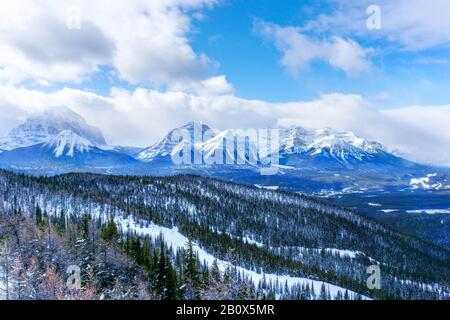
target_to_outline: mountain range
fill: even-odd
[[[69,172],[75,169],[76,164],[84,171],[103,172],[121,172],[133,174],[152,173],[154,168],[177,171],[184,169],[203,172],[206,168],[211,172],[241,169],[253,171],[267,162],[267,158],[276,154],[281,175],[299,175],[294,171],[336,173],[362,171],[384,171],[391,169],[403,171],[407,169],[424,170],[426,166],[419,165],[399,157],[382,144],[359,137],[352,132],[336,132],[329,128],[314,130],[300,128],[280,129],[277,150],[261,148],[261,142],[255,137],[245,137],[237,130],[214,131],[205,124],[194,121],[171,131],[159,142],[144,149],[132,147],[109,146],[100,130],[90,125],[79,115],[67,108],[58,107],[30,117],[22,124],[13,129],[8,135],[0,140],[0,167],[36,174],[56,174]],[[172,158],[178,154],[182,155],[184,150],[191,150],[191,163],[175,164]],[[224,165],[206,160],[220,155]],[[238,149],[239,140],[246,148]],[[180,136],[179,132],[185,132],[185,136]],[[197,164],[194,159],[201,159]]]
[[[198,121],[192,121],[167,133],[160,141],[145,148],[109,145],[100,130],[90,125],[79,115],[67,108],[59,107],[30,117],[0,140],[0,168],[35,176],[55,176],[68,173],[79,172],[134,176],[160,176],[197,175],[250,185],[262,189],[287,191],[324,198],[327,203],[351,209],[389,225],[428,240],[443,247],[450,248],[450,206],[448,200],[450,196],[450,172],[448,168],[433,167],[413,162],[403,158],[381,143],[360,137],[351,132],[338,132],[331,129],[279,128],[276,149],[266,148],[270,139],[257,139],[251,135],[245,136],[241,130],[213,130],[207,125]],[[279,160],[270,164],[277,169],[274,174],[264,175],[261,170],[267,167],[268,160]],[[190,160],[185,163],[177,164],[173,161],[176,157]],[[223,160],[222,164],[210,160]]]
[[[32,116],[15,128],[5,137],[0,140],[0,168],[36,175],[56,175],[71,172],[84,172],[139,175],[199,174],[268,187],[276,186],[287,190],[305,192],[320,196],[381,190],[411,190],[450,189],[449,169],[436,168],[415,163],[403,158],[381,143],[362,138],[351,132],[338,132],[328,128],[311,130],[299,127],[278,129],[275,148],[268,148],[270,141],[270,131],[265,137],[257,132],[234,130],[214,130],[199,121],[193,121],[171,131],[160,141],[145,148],[117,146],[108,145],[101,131],[90,125],[79,115],[66,107],[58,107]],[[276,169],[270,177],[260,173],[268,164]]]

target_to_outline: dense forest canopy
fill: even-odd
[[[292,193],[273,191],[196,176],[154,177],[137,177],[84,174],[71,174],[48,178],[37,178],[0,171],[0,215],[1,259],[3,287],[2,297],[36,299],[55,298],[130,299],[273,299],[357,299],[365,297],[380,299],[444,299],[449,297],[450,279],[450,251],[398,232],[351,211],[329,205],[315,199]],[[69,265],[80,267],[82,290],[71,291],[65,286],[66,272]],[[367,286],[367,267],[378,264],[382,273],[381,289],[371,291]]]

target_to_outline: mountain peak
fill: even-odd
[[[10,150],[21,147],[25,147],[47,142],[65,130],[69,130],[97,145],[106,145],[106,141],[100,130],[88,124],[83,117],[66,107],[53,107],[41,112],[33,114],[23,123],[16,127],[4,138],[0,140],[0,148],[6,150]]]
[[[204,133],[205,131],[210,130],[210,127],[202,122],[203,121],[193,120],[195,121],[191,121],[180,127],[174,130],[187,130],[192,133],[196,128],[197,130],[201,128],[201,130],[200,132]]]
[[[328,127],[310,130],[299,127],[286,130],[282,136],[280,153],[286,156],[295,155],[312,158],[317,157],[324,157],[331,160],[332,159],[346,166],[348,162],[353,160],[360,161],[373,158],[376,155],[380,155],[384,153],[390,153],[387,148],[380,143],[362,138],[352,131],[342,132],[334,130]]]
[[[175,129],[171,130],[161,141],[145,149],[138,154],[137,158],[142,161],[149,162],[159,156],[166,157],[172,154],[174,150],[178,147],[178,150],[183,145],[189,144],[194,147],[194,143],[196,143],[195,139],[202,139],[205,132],[211,130],[209,126],[205,124],[201,121],[190,121],[184,125]],[[184,130],[188,131],[190,136],[190,140],[186,142],[186,139],[180,140],[178,139],[180,134],[182,135]],[[199,137],[194,137],[195,133],[199,135]]]
[[[57,158],[64,156],[73,157],[76,152],[84,152],[89,151],[92,147],[96,147],[90,141],[78,135],[70,130],[64,130],[50,140],[44,145],[55,150],[53,152]]]

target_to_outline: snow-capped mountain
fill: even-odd
[[[391,165],[398,165],[402,160],[394,154],[386,147],[380,143],[359,137],[354,132],[338,132],[328,128],[312,130],[308,130],[303,128],[292,128],[281,132],[280,156],[284,164],[289,165],[300,165],[300,163],[315,163],[323,165],[338,165],[347,168],[354,168],[354,166],[368,164]],[[402,165],[408,164],[405,161]]]
[[[53,150],[54,150],[54,155],[57,159],[62,156],[73,157],[76,153],[80,153],[89,152],[95,145],[88,140],[78,135],[70,130],[65,130],[61,132],[56,136],[50,139],[45,143],[45,146]]]
[[[107,146],[106,141],[100,130],[90,125],[79,115],[67,108],[54,108],[37,115],[33,115],[22,124],[12,130],[7,137],[0,140],[4,151],[0,153],[0,167],[39,174],[50,174],[74,171],[84,171],[107,172],[113,168],[118,168],[138,162],[131,156],[118,150],[114,147]]]
[[[227,130],[220,132],[212,138],[196,146],[199,151],[203,153],[204,159],[211,159],[211,161],[216,157],[218,153],[222,152],[222,157],[218,156],[218,160],[228,164],[257,164],[258,160],[258,152],[256,144],[249,137],[241,136],[237,130]]]
[[[201,160],[201,164],[206,164],[214,162],[214,158],[226,164],[247,164],[251,158],[251,163],[256,164],[258,159],[257,147],[253,141],[249,141],[245,136],[241,136],[237,130],[228,130],[220,131],[211,129],[209,126],[197,121],[192,121],[181,127],[172,130],[158,143],[151,146],[140,153],[137,158],[143,162],[160,164],[162,160],[167,163],[171,162],[171,156],[178,154],[182,154],[184,150],[191,150],[191,158],[194,162],[194,153]],[[219,156],[217,153],[223,153]]]
[[[389,149],[380,143],[362,138],[351,132],[338,132],[328,128],[313,130],[298,127],[289,129],[280,129],[279,150],[272,150],[271,156],[276,153],[280,158],[280,163],[287,166],[316,168],[320,166],[327,169],[332,168],[353,169],[357,166],[365,165],[396,166],[408,166],[410,163],[398,157],[389,151]],[[239,130],[212,131],[207,125],[197,122],[190,122],[184,126],[173,130],[158,143],[142,151],[136,158],[147,163],[160,163],[163,158],[168,165],[170,156],[190,148],[193,153],[202,154],[203,160],[213,158],[218,152],[223,154],[224,164],[259,164],[266,158],[268,153],[265,147],[258,150],[257,145],[262,146],[267,145],[267,140],[256,140],[259,138],[243,136]],[[188,140],[180,134],[184,129],[188,132]],[[196,139],[193,138],[195,133],[197,135]]]
[[[139,174],[160,175],[192,174],[212,176],[222,179],[266,186],[275,186],[289,190],[315,193],[325,191],[383,189],[389,187],[396,189],[409,188],[411,178],[420,177],[434,169],[409,161],[398,156],[381,143],[362,138],[351,132],[338,132],[329,128],[312,130],[299,127],[287,129],[279,129],[279,145],[267,153],[267,137],[246,136],[239,130],[212,131],[206,124],[192,122],[184,126],[173,130],[160,142],[146,149],[138,155],[137,159],[145,163],[139,168],[144,170],[131,171]],[[177,164],[171,156],[181,154],[189,149],[202,162]],[[275,168],[276,173],[270,177],[260,173],[269,164]],[[187,129],[188,137],[180,138],[180,129]],[[238,141],[245,141],[244,152],[237,147]],[[197,125],[197,139],[192,139],[195,125]],[[223,153],[223,157],[215,157],[219,153]],[[215,162],[216,158],[223,162]],[[200,139],[203,133],[205,139]],[[224,147],[231,146],[231,150]]]
[[[184,145],[190,145],[194,151],[196,141],[202,143],[203,136],[209,131],[211,133],[211,129],[206,125],[198,121],[192,121],[183,126],[172,130],[159,142],[145,149],[136,156],[141,161],[149,163],[155,161],[170,160],[170,156],[177,151],[182,150]]]
[[[56,174],[74,171],[147,175],[195,174],[212,176],[234,181],[240,181],[252,184],[287,187],[297,190],[305,188],[313,192],[324,189],[338,190],[352,188],[375,187],[393,185],[397,188],[411,188],[410,180],[422,176],[436,169],[417,165],[393,154],[382,144],[359,137],[351,132],[336,132],[329,128],[312,130],[299,127],[279,130],[279,149],[267,156],[266,141],[239,130],[218,131],[201,122],[193,121],[171,131],[159,142],[145,149],[130,147],[108,146],[100,130],[87,124],[81,116],[66,108],[51,110],[31,117],[10,132],[6,138],[0,140],[0,168],[36,174]],[[269,163],[274,164],[273,159],[279,160],[275,165],[280,169],[275,177],[261,177],[261,169]],[[174,155],[183,159],[182,166],[174,160]],[[190,157],[184,157],[188,149],[191,153]],[[186,158],[191,162],[184,162]]]
[[[22,124],[16,127],[5,137],[0,140],[0,149],[7,150],[11,150],[22,147],[26,147],[46,142],[55,137],[63,131],[68,130],[98,146],[106,146],[106,141],[100,130],[88,124],[80,115],[65,107],[55,107],[45,111],[31,116]]]
[[[91,172],[108,173],[139,162],[128,155],[114,151],[100,149],[72,132],[65,130],[62,134],[48,142],[27,147],[19,148],[4,152],[0,154],[0,165],[2,168],[35,174],[40,174],[50,175],[71,172]]]
[[[303,128],[292,128],[294,129],[284,130],[283,135],[281,151],[287,154],[292,153],[299,153],[306,152],[312,156],[326,153],[337,160],[345,162],[350,158],[354,158],[362,161],[366,157],[381,152],[389,152],[385,146],[377,142],[371,141],[358,137],[352,132],[336,132],[329,128],[314,130],[307,130]]]

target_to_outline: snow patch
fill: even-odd
[[[379,210],[385,213],[391,213],[399,211],[396,209],[382,209],[384,210]]]
[[[369,206],[376,207],[382,207],[382,204],[376,203],[368,203]]]
[[[442,188],[443,187],[442,183],[432,182],[433,178],[437,177],[437,173],[431,173],[424,177],[416,178],[412,178],[410,181],[410,186],[414,189],[420,189],[418,188],[427,189],[433,189],[438,190]]]
[[[416,213],[421,214],[419,213],[432,214],[450,214],[450,209],[418,209],[414,210],[408,210],[405,212],[410,213]]]
[[[256,184],[255,183],[255,187],[256,187],[260,189],[270,190],[275,191],[279,189],[279,186],[267,186]]]

